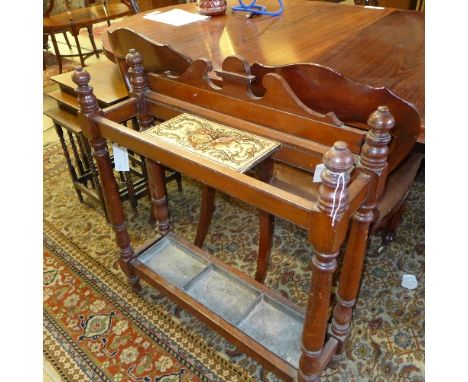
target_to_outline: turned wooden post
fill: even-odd
[[[160,164],[151,160],[145,159],[148,182],[148,187],[150,192],[151,204],[150,221],[156,220],[158,229],[163,234],[169,231],[171,226],[170,222],[165,183],[165,168]],[[126,62],[128,66],[130,88],[129,95],[137,100],[137,119],[139,126],[140,132],[152,126],[154,118],[147,112],[146,103],[144,99],[144,95],[148,90],[148,86],[144,68],[142,64],[143,60],[141,54],[134,49],[130,49],[126,57]]]
[[[349,173],[353,165],[353,157],[351,152],[347,147],[346,143],[340,141],[335,143],[333,147],[324,154],[323,161],[325,168],[321,175],[322,181],[319,190],[319,194],[316,208],[318,213],[311,220],[309,231],[309,239],[314,246],[314,255],[312,259],[312,273],[311,282],[302,337],[302,352],[299,364],[298,379],[302,382],[317,381],[321,372],[325,366],[322,354],[327,330],[332,282],[332,277],[337,265],[336,259],[339,253],[340,246],[346,234],[348,219],[341,219],[348,207],[349,199],[349,192],[347,185],[350,179]]]
[[[126,62],[129,67],[128,72],[130,85],[129,96],[137,100],[137,120],[141,131],[151,127],[154,119],[147,111],[146,104],[144,97],[145,94],[148,90],[148,86],[144,68],[142,64],[143,60],[141,54],[134,49],[130,49],[126,57]]]
[[[387,167],[388,145],[391,140],[390,130],[394,127],[394,119],[386,106],[381,106],[369,116],[368,123],[371,128],[367,134],[365,143],[362,149],[359,162],[356,171],[368,174],[372,178],[368,199],[353,215],[349,237],[344,257],[337,295],[337,303],[334,310],[332,323],[329,334],[338,339],[337,358],[345,349],[347,340],[349,336],[353,308],[355,304],[359,288],[363,264],[366,250],[369,227],[374,219],[374,210],[383,191],[387,174]]]
[[[89,85],[90,75],[81,67],[76,67],[72,75],[72,80],[78,86],[76,90],[80,107],[79,117],[81,126],[85,134],[90,141],[93,151],[93,155],[96,161],[101,182],[104,193],[104,198],[116,239],[117,244],[120,250],[120,256],[119,263],[121,268],[126,275],[133,290],[138,291],[141,289],[139,278],[135,273],[134,269],[130,262],[133,258],[134,254],[129,235],[126,228],[125,216],[117,184],[115,180],[106,141],[101,135],[98,128],[93,121],[93,117],[103,114],[99,107],[96,98],[93,93],[93,89]]]
[[[54,123],[54,126],[60,141],[64,154],[67,163],[68,169],[74,185],[74,188],[77,194],[79,200],[82,204],[84,202],[82,194],[80,190],[75,187],[75,182],[77,182],[77,176],[76,171],[71,160],[67,146],[64,137],[62,127],[56,123]]]

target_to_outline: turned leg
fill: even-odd
[[[77,149],[73,134],[69,131],[68,132],[69,140],[72,147],[72,150],[74,155],[75,161],[78,167],[80,175],[82,175],[85,173],[82,161]]]
[[[167,233],[171,227],[165,187],[165,171],[162,165],[154,161],[146,159],[146,165],[148,176],[148,183],[150,191],[152,205],[153,217],[157,222],[159,231],[163,234]]]
[[[69,49],[71,49],[71,45],[68,38],[66,31],[62,33],[64,34],[63,35]]]
[[[337,265],[336,259],[339,252],[330,252],[326,250],[315,251],[312,262],[312,272],[311,283],[302,338],[302,352],[299,364],[299,382],[306,382],[318,381],[320,373],[324,366],[320,357],[323,350],[327,328],[329,312],[330,298],[332,287],[332,277]]]
[[[107,222],[109,222],[109,219],[107,207],[105,202],[102,188],[101,183],[99,179],[99,175],[94,163],[90,150],[86,150],[86,153],[88,157],[88,162],[90,165],[90,167],[92,178],[93,183],[96,189],[96,190],[100,205],[104,212],[105,216]]]
[[[339,357],[345,349],[350,332],[350,326],[352,318],[352,312],[355,304],[359,289],[364,259],[367,246],[368,233],[370,224],[372,221],[373,215],[371,210],[363,206],[354,214],[344,257],[337,294],[337,302],[333,313],[333,317],[330,334],[339,340],[335,358]]]
[[[59,138],[61,145],[67,164],[72,181],[74,185],[74,188],[77,194],[78,198],[81,203],[83,203],[83,197],[81,191],[76,188],[75,186],[75,182],[77,182],[77,175],[69,154],[67,146],[63,135],[63,131],[60,125],[54,123],[55,129]]]
[[[95,159],[99,170],[99,175],[104,193],[105,201],[112,226],[115,232],[117,243],[120,249],[120,256],[119,263],[121,268],[126,275],[133,290],[138,292],[141,288],[138,275],[136,275],[134,268],[131,263],[134,257],[134,253],[126,227],[125,215],[119,193],[119,189],[115,179],[105,139],[101,139],[92,141],[93,153]]]
[[[326,365],[331,355],[329,347],[325,347],[325,340],[328,323],[333,274],[337,267],[337,257],[348,228],[348,217],[344,215],[349,203],[349,192],[347,185],[350,179],[349,172],[354,162],[352,154],[345,142],[336,142],[333,147],[324,154],[323,161],[325,168],[321,175],[322,183],[319,188],[316,210],[320,213],[310,220],[309,233],[309,239],[314,247],[314,253],[311,264],[312,268],[311,285],[307,304],[306,313],[302,337],[301,357],[299,363],[298,378],[299,382],[305,382],[318,381],[321,372]]]
[[[59,72],[61,75],[62,71],[62,62],[59,48],[56,40],[55,35],[52,31],[50,34],[56,58],[59,68]]]
[[[215,207],[215,200],[216,190],[206,185],[203,185],[202,192],[202,198],[200,210],[200,215],[195,239],[194,244],[199,247],[202,247],[209,229],[212,217]]]
[[[87,171],[91,168],[90,167],[88,160],[88,157],[86,156],[85,149],[85,145],[83,141],[85,140],[84,136],[80,133],[77,137],[78,147],[79,147],[80,157],[82,158],[82,162],[84,166],[85,171]]]
[[[336,304],[333,314],[333,318],[330,330],[330,334],[338,340],[338,346],[336,350],[337,358],[345,349],[347,340],[349,336],[352,312],[358,293],[367,243],[369,227],[374,219],[374,210],[378,200],[383,191],[387,174],[387,165],[388,145],[391,140],[391,136],[389,132],[394,126],[394,120],[387,106],[381,106],[369,116],[368,124],[371,128],[367,134],[365,142],[361,149],[360,160],[357,166],[357,170],[366,174],[372,180],[368,198],[353,215],[351,228],[343,261],[343,267],[340,277]]]
[[[396,231],[399,224],[402,216],[405,211],[406,207],[406,199],[401,205],[394,213],[386,223],[382,229],[381,238],[381,245],[386,246],[390,244],[395,239],[396,235]]]
[[[86,158],[86,162],[88,166],[88,168],[91,172],[91,177],[90,179],[92,188],[97,189],[99,184],[99,180],[98,177],[97,172],[95,169],[95,165],[92,156],[91,148],[88,140],[82,135],[81,136],[82,140],[80,141],[82,142],[84,158]],[[106,215],[106,220],[108,220],[107,217],[107,212]],[[105,212],[105,205],[103,208]]]
[[[99,172],[100,180],[98,190],[102,187],[105,203],[115,235],[116,241],[120,251],[119,265],[128,278],[129,283],[134,291],[140,291],[141,287],[138,276],[135,271],[135,269],[131,263],[134,258],[134,254],[129,235],[126,226],[125,216],[119,191],[114,175],[106,140],[101,137],[99,130],[94,124],[92,117],[96,115],[102,115],[96,99],[89,84],[90,76],[82,67],[78,67],[73,71],[72,80],[77,86],[76,90],[80,107],[80,116],[84,133],[90,140],[93,151],[93,155],[96,161]],[[88,162],[92,163],[92,159]]]
[[[91,25],[87,26],[87,27],[89,38],[91,43],[95,54],[98,59],[99,57],[99,53],[97,48],[95,42],[92,29],[92,25]]]
[[[78,39],[78,35],[79,31],[72,31],[72,34],[75,40],[76,45],[78,52],[82,68],[83,67],[85,66],[85,63],[84,58],[82,53],[80,44]]]
[[[130,171],[123,171],[123,176],[126,186],[128,194],[128,198],[135,217],[139,216],[138,215],[138,211],[137,208],[138,204],[137,201],[133,184],[131,180],[131,178]]]

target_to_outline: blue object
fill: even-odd
[[[265,6],[260,5],[256,5],[256,0],[254,0],[249,4],[248,5],[244,4],[242,0],[239,0],[240,5],[238,6],[233,6],[231,10],[236,11],[249,12],[255,15],[262,15],[277,16],[282,14],[283,12],[283,4],[282,0],[278,0],[280,7],[279,11],[271,12],[267,11]]]

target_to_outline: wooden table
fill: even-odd
[[[50,35],[59,67],[59,72],[62,73],[62,57],[73,57],[78,55],[73,54],[61,55],[54,33],[70,31],[74,38],[82,66],[85,66],[85,59],[93,54],[97,54],[97,50],[92,33],[92,25],[102,22],[111,20],[131,14],[131,11],[127,5],[122,3],[103,5],[96,4],[91,6],[74,9],[54,15],[43,18],[43,30],[45,35]],[[81,49],[78,37],[80,29],[87,27],[93,49],[93,52],[83,53]]]
[[[421,119],[421,130],[417,141],[421,143],[425,142],[424,47],[424,14],[418,12],[393,9],[377,9],[303,0],[284,0],[285,12],[279,17],[262,16],[246,19],[245,14],[228,11],[225,16],[214,17],[209,20],[177,27],[155,22],[142,18],[147,12],[132,16],[108,28],[112,30],[126,26],[158,43],[166,44],[193,59],[204,57],[211,60],[215,69],[220,68],[224,58],[231,55],[238,55],[244,58],[251,64],[258,62],[264,65],[282,65],[296,63],[316,63],[330,67],[351,79],[377,87],[386,87],[399,96],[413,103],[419,112]],[[191,3],[162,8],[166,10],[177,8],[196,13],[196,5]],[[102,39],[105,52],[111,59],[112,53],[107,35],[103,34]],[[271,10],[276,6],[274,2],[263,1]],[[228,10],[236,1],[228,0]]]

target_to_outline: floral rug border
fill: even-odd
[[[122,311],[141,330],[155,341],[165,350],[176,358],[204,381],[253,381],[246,371],[223,358],[217,353],[210,349],[196,334],[190,333],[176,323],[161,309],[156,305],[151,304],[133,292],[119,280],[115,279],[115,275],[91,258],[87,257],[79,248],[48,222],[44,220],[44,244],[74,272],[80,276],[96,290],[104,295]],[[51,318],[45,315],[44,324],[47,329],[55,329],[54,335],[59,335],[60,331],[49,322]],[[57,363],[45,347],[45,356],[55,367]],[[203,363],[214,359],[215,363],[212,369],[208,369]],[[57,368],[62,376],[66,375],[61,368]],[[159,328],[159,327],[170,333],[170,337]],[[173,338],[180,338],[180,342],[176,342]],[[155,319],[151,319],[151,313]],[[156,320],[161,322],[157,325]]]

